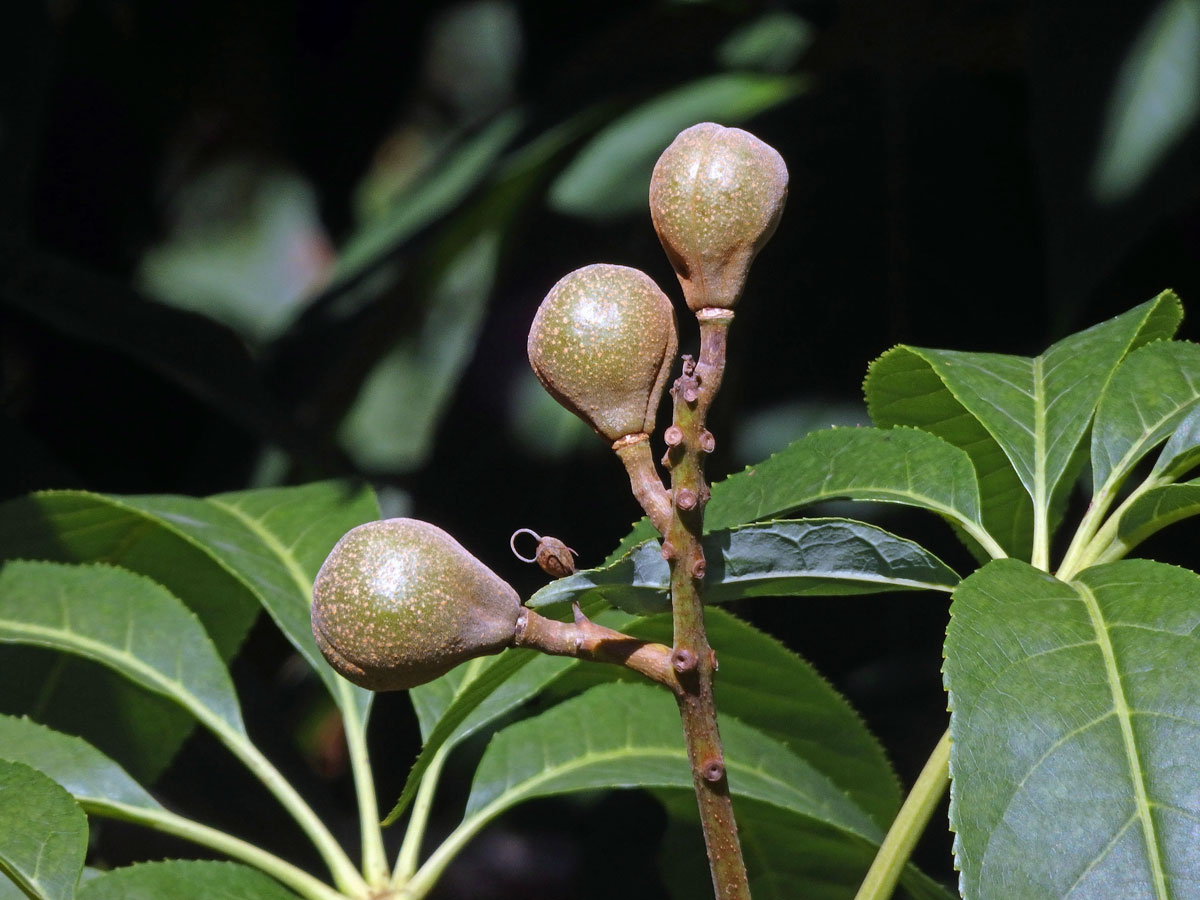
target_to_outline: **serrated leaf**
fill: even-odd
[[[476,770],[462,827],[473,831],[507,808],[532,798],[576,791],[617,787],[692,787],[691,774],[674,704],[669,694],[654,686],[616,683],[598,686],[539,715],[507,727],[494,736]],[[883,836],[872,820],[819,772],[775,741],[730,717],[722,719],[722,734],[731,793],[761,800],[827,823],[849,833],[877,841]]]
[[[325,663],[312,635],[309,611],[313,578],[335,543],[350,528],[378,517],[378,509],[371,491],[342,482],[321,482],[298,487],[262,489],[220,494],[205,498],[164,495],[121,498],[124,503],[163,522],[200,547],[218,563],[232,572],[263,606],[287,638],[323,680],[340,708],[352,703],[358,717],[364,719],[371,700],[370,692],[347,683]]]
[[[712,609],[705,615],[710,639],[719,649],[721,668],[719,695],[722,710],[781,742],[831,780],[882,825],[889,823],[899,804],[898,783],[880,746],[845,700],[807,663],[767,635],[722,610]],[[527,660],[519,669],[491,673],[487,670],[466,673],[449,683],[460,686],[459,694],[437,702],[445,717],[430,735],[390,820],[400,814],[416,789],[418,778],[443,741],[452,745],[493,722],[535,696],[560,699],[614,679],[638,679],[622,668],[518,651],[517,659]],[[595,622],[647,640],[669,641],[670,617],[643,619],[616,611],[585,607]],[[454,694],[455,687],[446,687],[447,696]]]
[[[681,130],[700,121],[714,121],[734,126],[757,114],[795,97],[803,90],[805,82],[798,77],[761,75],[748,73],[727,73],[709,76],[655,97],[613,121],[581,150],[575,159],[550,187],[549,202],[558,212],[605,221],[646,207],[650,177],[656,159]]]
[[[809,663],[772,637],[724,610],[714,609],[706,611],[706,627],[710,642],[717,650],[720,669],[715,689],[719,710],[779,742],[822,773],[882,827],[888,827],[900,805],[899,783],[882,748],[847,701]],[[669,614],[638,621],[611,624],[635,637],[670,644],[672,628]],[[614,677],[611,667],[581,665],[575,674],[596,677]]]
[[[1151,489],[1137,498],[1122,514],[1118,524],[1118,536],[1114,546],[1105,552],[1104,558],[1119,558],[1160,530],[1183,519],[1200,514],[1200,479],[1176,485],[1166,485]]]
[[[7,877],[34,900],[72,900],[82,867],[87,847],[88,825],[86,817],[68,793],[47,776],[19,762],[0,760],[0,880]]]
[[[1200,575],[1143,559],[1086,568],[1073,583],[1064,583],[1015,559],[992,562],[965,580],[955,593],[947,636],[945,674],[951,705],[951,821],[964,898],[1088,898],[1092,900],[1168,900],[1194,896],[1200,864],[1195,837],[1200,808],[1193,775],[1200,764],[1200,694],[1195,673],[1200,670]]]
[[[705,513],[706,530],[716,530],[783,515],[812,503],[838,498],[892,502],[928,509],[946,517],[987,541],[980,520],[979,488],[970,459],[964,451],[931,434],[916,429],[838,428],[810,433],[763,462],[712,486],[712,496]]]
[[[702,543],[707,563],[703,594],[706,604],[719,604],[757,596],[827,596],[907,590],[952,590],[959,580],[956,573],[921,546],[871,525],[849,519],[778,520],[707,533]],[[616,563],[584,571],[551,582],[531,596],[527,604],[534,607],[599,598],[630,613],[648,615],[669,609],[670,573],[656,540],[640,545]]]
[[[1052,517],[1052,509],[1072,478],[1076,449],[1086,433],[1098,400],[1122,357],[1149,341],[1171,337],[1182,318],[1180,302],[1173,292],[1168,291],[1122,315],[1059,341],[1036,358],[925,349],[903,346],[888,352],[871,366],[865,384],[869,412],[877,425],[910,425],[924,429],[967,451],[978,473],[986,527],[1010,554],[1029,558],[1036,516]]]
[[[42,559],[63,562],[107,562],[148,576],[171,590],[197,615],[226,663],[234,657],[260,610],[258,602],[232,574],[173,529],[112,497],[81,491],[47,491],[0,503],[0,557]],[[168,699],[147,693],[125,679],[90,662],[28,647],[0,646],[0,712],[31,715],[64,732],[83,735],[121,761],[142,780],[153,781],[169,763],[195,725],[195,720]]]
[[[125,502],[126,498],[81,491],[44,491],[0,503],[0,553],[5,557],[81,563],[107,563],[142,574],[166,587],[195,612],[224,659],[232,659],[258,613],[260,605],[230,571],[218,565],[206,551],[153,514]]]
[[[869,842],[767,803],[740,797],[736,810],[739,834],[748,871],[751,893],[756,900],[846,900],[854,896],[878,848]],[[707,857],[695,810],[695,795],[681,791],[654,791],[671,814],[660,855],[665,881],[672,898],[683,900],[704,896],[712,890]],[[956,900],[957,896],[910,865],[903,870],[898,896],[913,900]]]
[[[78,802],[105,805],[117,804],[151,810],[161,810],[162,806],[117,764],[82,739],[55,731],[25,718],[0,716],[0,758],[23,763],[47,775],[69,792]]]
[[[1200,400],[1200,345],[1181,341],[1163,341],[1144,347],[1133,353],[1121,364],[1100,401],[1093,430],[1091,453],[1096,496],[1113,491],[1137,462],[1157,444],[1172,435]]]
[[[78,900],[194,900],[199,897],[227,900],[296,900],[296,896],[271,878],[256,869],[236,863],[216,861],[172,860],[161,862],[141,863],[107,872],[82,884],[76,896]]]
[[[0,504],[0,555],[77,562],[107,562],[144,574],[176,593],[199,617],[226,661],[234,655],[260,607],[266,607],[287,635],[313,665],[337,699],[344,693],[363,710],[370,696],[338,678],[318,654],[308,623],[308,586],[330,548],[351,527],[379,516],[371,491],[338,481],[220,496],[210,500],[164,495],[117,497],[78,491],[46,491]],[[64,660],[24,648],[3,648],[6,663],[0,670],[0,708],[12,713],[29,713],[61,730],[84,735],[144,780],[152,780],[165,767],[192,728],[192,719],[171,703],[132,687],[122,678],[75,660]],[[235,507],[245,503],[250,515],[238,518]],[[220,505],[235,506],[233,514]]]
[[[0,642],[32,644],[82,656],[105,665],[148,690],[174,699],[207,725],[246,736],[230,675],[196,617],[162,586],[126,570],[100,565],[68,565],[45,562],[9,561],[0,570]]]

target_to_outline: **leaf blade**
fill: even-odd
[[[1200,704],[1189,675],[1200,662],[1200,575],[1145,560],[1129,560],[1085,569],[1074,584],[1063,583],[1016,560],[994,561],[966,580],[955,595],[946,647],[946,678],[952,705],[951,816],[964,896],[1090,897],[1102,900],[1185,897],[1198,869],[1194,849],[1179,851],[1195,827],[1178,816],[1200,816],[1185,771],[1200,730]]]
[[[464,819],[489,818],[516,804],[535,797],[580,790],[630,786],[691,787],[691,774],[670,696],[650,686],[614,683],[600,686],[555,706],[539,716],[508,727],[495,735],[475,773]],[[768,738],[729,717],[722,723],[731,792],[789,808],[876,841],[883,836],[878,826],[820,774]]]
[[[963,451],[929,433],[909,428],[836,428],[811,433],[763,462],[713,485],[712,498],[706,508],[706,528],[719,529],[784,515],[810,503],[839,498],[874,500],[916,506],[934,511],[974,530],[981,528],[978,484],[968,455]]]
[[[846,900],[859,887],[877,848],[867,841],[851,837],[770,804],[741,797],[737,804],[737,818],[752,894],[756,900]],[[679,900],[701,896],[712,889],[706,854],[695,810],[695,795],[680,791],[655,790],[671,816],[660,857],[670,896]],[[913,900],[954,900],[957,896],[909,864],[900,878],[905,895]]]
[[[12,561],[0,568],[0,642],[29,643],[83,656],[103,664],[149,690],[175,700],[210,727],[224,728],[244,738],[246,733],[230,675],[197,619],[172,595],[156,583],[124,570],[100,565],[76,566],[45,562]]]
[[[844,519],[825,518],[804,520],[777,520],[710,532],[702,538],[707,567],[703,597],[706,604],[719,604],[757,596],[823,596],[907,590],[952,590],[959,580],[956,573],[921,546],[870,524]],[[670,573],[657,541],[651,540],[635,548],[616,562],[550,582],[531,596],[527,603],[533,607],[598,598],[633,615],[649,615],[669,609]]]
[[[80,803],[123,804],[130,807],[158,811],[162,806],[117,764],[82,739],[47,728],[26,718],[0,716],[0,758],[22,763],[40,771],[58,783]]]
[[[1179,341],[1153,343],[1130,355],[1120,366],[1100,401],[1092,439],[1092,461],[1095,485],[1094,497],[1113,491],[1138,461],[1154,446],[1175,432],[1200,400],[1200,345]],[[1181,448],[1172,455],[1185,453]]]
[[[978,472],[986,512],[984,523],[1010,554],[1029,558],[1035,522],[1040,516],[1050,520],[1075,469],[1076,451],[1085,434],[1100,396],[1123,356],[1148,342],[1172,336],[1182,318],[1182,306],[1174,293],[1166,290],[1157,297],[1121,315],[1063,339],[1035,358],[906,347],[897,347],[871,365],[865,384],[870,416],[879,425],[912,425],[929,431],[968,451]]]
[[[1200,514],[1200,479],[1181,484],[1161,486],[1150,490],[1138,497],[1121,516],[1118,525],[1117,546],[1105,552],[1106,559],[1111,554],[1121,556],[1160,530],[1185,518]]]
[[[45,775],[19,762],[0,760],[0,877],[6,876],[30,896],[42,900],[72,900],[83,864],[87,846],[88,828],[86,817],[66,791]]]
[[[319,482],[294,488],[278,488],[227,493],[203,499],[169,495],[122,498],[126,504],[162,520],[202,549],[239,579],[273,619],[288,640],[317,673],[340,708],[352,702],[359,718],[365,719],[371,697],[369,692],[345,682],[326,664],[312,636],[310,614],[312,581],[333,544],[350,528],[378,517],[378,508],[370,490],[340,482]]]

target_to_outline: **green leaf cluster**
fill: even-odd
[[[1200,348],[1171,338],[1182,314],[1169,292],[1116,318],[1065,339],[1034,359],[897,347],[871,365],[864,387],[875,426],[816,431],[763,462],[714,485],[706,519],[708,634],[721,660],[717,692],[728,764],[756,897],[850,897],[879,848],[924,825],[905,803],[884,751],[846,701],[800,657],[728,610],[746,600],[930,590],[952,594],[944,667],[950,707],[951,823],[964,898],[1186,897],[1194,894],[1197,763],[1200,574],[1126,555],[1157,530],[1200,511],[1200,481],[1184,481],[1200,461]],[[472,661],[409,693],[424,742],[386,823],[403,822],[404,838],[394,867],[386,861],[365,740],[371,696],[334,676],[313,643],[308,617],[312,578],[341,534],[380,513],[369,489],[331,482],[197,498],[48,492],[0,506],[0,814],[0,889],[38,899],[216,895],[249,899],[363,897],[387,889],[412,900],[427,895],[456,854],[496,817],[532,798],[621,787],[651,790],[670,814],[663,865],[675,897],[704,891],[689,767],[670,698],[625,669],[514,650]],[[346,726],[362,832],[362,865],[352,862],[311,808],[251,740],[227,666],[262,608],[324,685]],[[147,789],[199,722],[264,784],[314,844],[330,872],[329,884],[256,846],[163,807]],[[638,638],[669,643],[668,576],[658,546],[639,525],[607,564],[548,584],[529,603],[553,612],[577,603],[594,621]],[[834,498],[900,504],[934,512],[984,563],[964,580],[925,547],[873,525],[845,518],[792,518],[804,507]],[[83,869],[90,817],[116,818],[187,838],[236,862],[165,861],[96,874]],[[479,750],[461,820],[437,846],[426,847],[426,829],[448,757]],[[883,879],[917,899],[949,896],[898,854]],[[1085,469],[1090,472],[1086,508],[1075,512],[1069,500]]]

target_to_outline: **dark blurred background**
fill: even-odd
[[[644,206],[651,163],[679,129],[703,120],[744,126],[781,151],[792,173],[784,221],[754,268],[731,343],[731,372],[715,413],[714,478],[762,458],[814,427],[866,421],[859,388],[867,363],[896,342],[1024,354],[1174,287],[1186,303],[1200,302],[1200,2],[1052,3],[987,2],[524,2],[398,3],[393,0],[45,0],[10,5],[0,40],[0,305],[2,497],[47,487],[197,494],[350,475],[375,484],[387,515],[412,514],[440,524],[525,593],[541,581],[509,556],[507,536],[520,526],[563,537],[592,566],[610,551],[638,514],[620,469],[602,443],[543,396],[524,359],[525,332],[542,295],[567,271],[598,260],[642,267],[676,297],[679,293]],[[945,725],[939,662],[946,612],[943,598],[895,596],[780,606],[762,602],[737,610],[813,661],[859,708],[910,782]],[[653,852],[665,820],[652,800],[627,792],[586,803],[536,803],[517,812],[476,842],[441,887],[441,897],[605,897],[610,889],[590,873],[619,861],[632,897],[663,895]],[[306,750],[290,772],[350,834],[354,822],[335,733],[277,634],[258,627],[236,667],[248,719],[277,758],[298,740]],[[217,802],[244,779],[198,736],[165,775],[158,791],[203,819],[273,835],[271,820]],[[396,793],[415,751],[416,733],[402,696],[382,698],[373,737],[385,804]],[[875,510],[890,528],[923,541],[965,572],[972,563],[939,523],[905,511]],[[94,851],[100,863],[192,849],[106,823]],[[930,873],[951,881],[949,839],[936,819],[920,855]],[[471,771],[466,759],[445,790],[447,829]],[[695,344],[683,319],[683,350]]]

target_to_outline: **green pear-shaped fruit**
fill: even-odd
[[[321,567],[314,584],[311,617],[315,641],[332,667],[355,684],[376,691],[407,689],[432,680],[469,658],[498,652],[512,643],[521,602],[515,590],[469,553],[444,530],[418,520],[399,518],[366,523],[344,534]]]
[[[787,168],[778,152],[746,131],[703,122],[681,132],[660,157],[653,171],[650,189],[651,216],[661,242],[679,278],[689,307],[694,311],[707,307],[732,308],[740,297],[751,262],[775,231],[786,200],[788,179]]]
[[[538,309],[529,334],[527,348],[532,370],[554,398],[589,424],[594,430],[612,442],[632,434],[653,432],[658,403],[679,347],[673,305],[651,278],[639,270],[618,265],[596,264],[571,272],[556,283]]]

